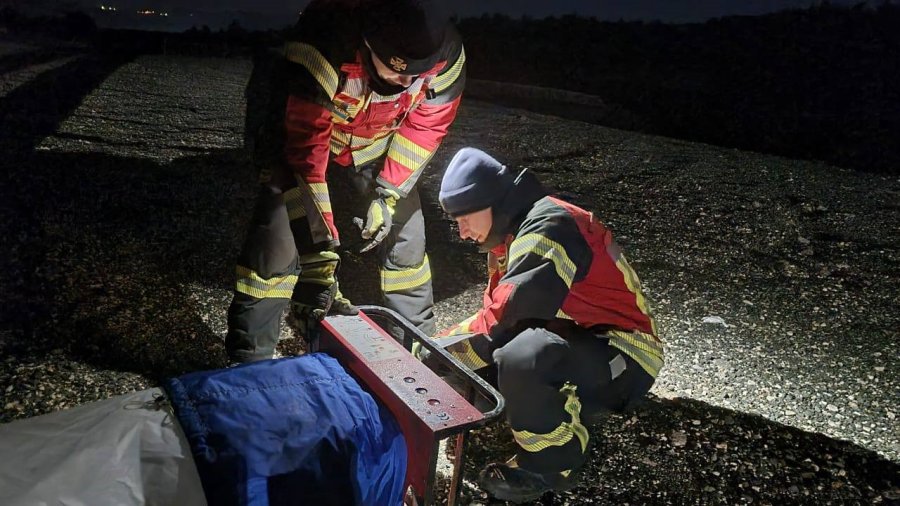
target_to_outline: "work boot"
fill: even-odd
[[[578,485],[577,472],[542,474],[532,472],[519,467],[512,461],[505,463],[490,463],[479,474],[479,486],[486,492],[495,498],[516,503],[536,500],[548,492],[559,492],[571,489]]]

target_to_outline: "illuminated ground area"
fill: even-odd
[[[484,259],[454,236],[434,201],[442,167],[457,148],[471,144],[494,154],[504,162],[529,166],[566,198],[591,209],[614,230],[645,285],[667,344],[667,364],[647,408],[595,427],[593,457],[581,487],[560,496],[546,496],[541,504],[640,503],[874,503],[900,500],[900,435],[897,430],[900,266],[900,183],[894,178],[854,173],[823,165],[614,130],[469,100],[424,181],[429,246],[441,326],[462,319],[478,306]],[[0,321],[0,421],[23,418],[154,385],[162,377],[224,364],[222,342],[233,264],[254,199],[254,175],[241,154],[243,89],[250,67],[247,61],[148,57],[117,67],[88,56],[5,72],[0,100],[3,179],[0,212],[4,242],[0,295],[4,309]],[[346,253],[342,275],[355,281],[343,290],[357,302],[372,302],[378,277],[369,259]],[[508,457],[501,426],[481,432],[472,447],[469,474],[489,460]],[[485,501],[477,489],[468,488],[467,501]]]

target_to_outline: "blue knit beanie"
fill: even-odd
[[[515,183],[515,176],[503,165],[491,156],[480,150],[466,147],[455,153],[444,174],[439,194],[439,201],[445,212],[453,218],[491,207],[502,200]]]

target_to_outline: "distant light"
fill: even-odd
[[[101,10],[106,11],[117,11],[117,8],[113,6],[111,6],[101,5],[100,8]]]

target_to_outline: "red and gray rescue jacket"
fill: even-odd
[[[360,1],[313,1],[304,11],[284,48],[284,59],[276,79],[283,95],[282,129],[279,133],[283,159],[298,179],[300,195],[285,196],[293,219],[305,213],[309,216],[314,242],[338,242],[338,233],[334,226],[326,177],[329,159],[340,165],[360,167],[383,158],[383,166],[376,171],[376,182],[382,193],[402,198],[412,189],[455,118],[465,80],[465,53],[457,32],[449,25],[438,63],[420,76],[406,89],[382,81],[372,67],[371,58],[361,35],[361,22],[355,8]]]
[[[491,349],[502,346],[526,326],[543,323],[548,327],[566,327],[565,321],[610,337],[610,344],[634,359],[655,378],[663,364],[663,348],[638,279],[610,232],[591,213],[549,195],[536,201],[513,233],[501,244],[490,251],[488,257],[489,283],[484,293],[482,309],[455,327],[441,334],[445,336],[474,333],[491,336],[491,342],[475,337],[462,346],[454,345],[453,354],[475,370],[488,364]]]

